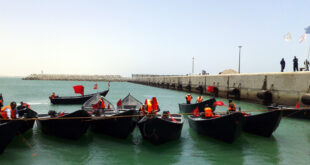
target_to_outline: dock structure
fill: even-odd
[[[126,78],[119,75],[75,75],[57,74],[32,74],[28,76],[22,79],[25,80],[54,80],[73,81],[120,81],[118,82],[128,81],[129,78]]]
[[[251,101],[267,105],[274,103],[286,105],[296,105],[299,101],[301,106],[310,103],[310,72],[289,72],[281,73],[262,73],[240,74],[210,75],[175,76],[142,75],[136,74],[132,75],[132,78],[128,81],[135,83],[151,86],[197,93],[211,95],[221,97]],[[211,92],[206,89],[210,86],[215,90]]]

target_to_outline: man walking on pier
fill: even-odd
[[[297,71],[298,71],[298,58],[297,60],[296,56],[294,56],[293,63],[293,68],[294,72]]]
[[[285,67],[285,61],[283,57],[280,63],[281,65],[281,72],[283,72]]]

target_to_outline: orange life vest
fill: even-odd
[[[142,115],[145,115],[145,111],[142,105],[140,108],[140,110],[142,113]]]
[[[190,102],[192,98],[192,96],[190,95],[186,95],[186,100]]]
[[[204,109],[205,113],[205,117],[208,118],[208,117],[212,117],[213,115],[211,108],[208,107]]]
[[[203,100],[202,96],[198,96],[197,99],[197,103],[201,103]]]
[[[98,104],[98,106],[99,108],[104,109],[105,107],[105,105],[104,100],[99,99]],[[100,106],[101,107],[99,107],[99,106]]]
[[[5,107],[1,109],[0,114],[1,115],[3,119],[8,119],[8,118],[7,114],[5,110],[8,108],[11,110],[11,118],[16,118],[16,109],[13,110],[10,105],[9,105],[5,106]]]
[[[152,103],[150,99],[147,99],[147,107],[148,113],[150,113],[154,110],[153,109]]]
[[[236,109],[235,110],[235,105],[232,101],[230,104],[229,102],[228,110],[231,111],[235,111]]]
[[[54,99],[56,95],[54,93],[53,95],[52,93],[51,98]]]

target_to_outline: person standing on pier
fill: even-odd
[[[283,57],[280,63],[281,65],[281,72],[283,72],[285,67],[285,61]]]
[[[294,56],[293,63],[293,68],[294,72],[297,71],[298,71],[298,58],[297,60],[296,56]]]

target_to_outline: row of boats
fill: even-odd
[[[67,104],[66,99],[72,103],[77,104],[82,102],[83,104],[81,109],[71,113],[58,113],[50,110],[48,114],[38,114],[34,111],[30,109],[24,109],[19,111],[23,119],[9,120],[1,120],[0,129],[0,134],[4,134],[8,136],[0,136],[0,153],[2,153],[11,140],[17,135],[33,128],[35,120],[39,129],[46,134],[59,137],[73,139],[77,139],[83,135],[89,129],[96,133],[102,133],[111,136],[126,139],[138,125],[141,134],[144,139],[156,145],[179,139],[181,135],[182,129],[184,122],[184,118],[183,114],[191,114],[196,108],[200,112],[204,112],[204,107],[210,107],[214,112],[216,108],[214,98],[205,101],[200,103],[190,104],[179,104],[180,114],[170,114],[169,111],[165,111],[160,114],[154,114],[142,115],[139,108],[144,104],[129,94],[121,100],[121,105],[117,105],[116,109],[111,102],[104,98],[107,108],[98,115],[94,113],[94,106],[102,96],[106,96],[109,90],[90,95],[85,95],[89,99],[83,103],[81,100],[84,96],[66,97],[56,97],[59,102],[55,102],[51,97],[51,103],[55,104],[62,103]],[[240,135],[242,131],[262,136],[269,137],[277,128],[282,118],[283,110],[276,109],[276,107],[271,107],[274,109],[260,114],[253,115],[242,112],[226,113],[216,113],[211,117],[206,118],[202,115],[192,114],[187,117],[190,128],[200,134],[209,136],[225,142],[232,143]]]

